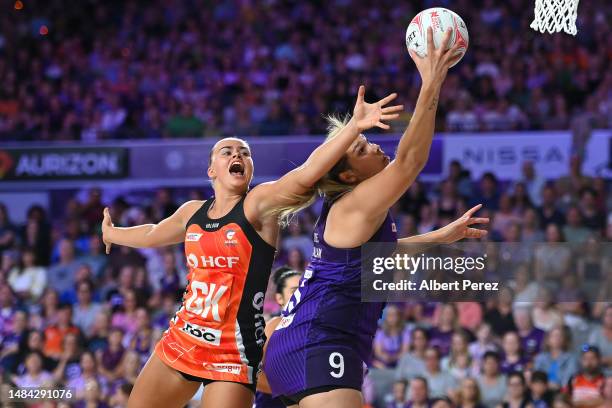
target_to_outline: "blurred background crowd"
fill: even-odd
[[[60,0],[12,0],[0,15],[0,141],[84,141],[202,137],[324,134],[326,124],[321,114],[351,111],[359,84],[366,84],[368,100],[395,91],[408,108],[416,101],[419,77],[405,49],[405,27],[418,11],[431,6],[447,6],[463,17],[470,31],[470,48],[462,62],[450,71],[441,94],[437,131],[610,128],[612,124],[612,50],[609,6],[605,0],[582,1],[578,13],[578,36],[543,36],[530,30],[534,0],[360,1],[358,8],[349,0],[318,1],[88,0],[67,3]],[[606,179],[584,176],[580,156],[573,156],[566,173],[553,181],[537,175],[532,162],[523,162],[520,182],[507,183],[489,172],[476,179],[458,162],[451,163],[441,183],[416,182],[393,209],[400,237],[425,233],[448,224],[476,203],[484,204],[478,215],[491,217],[487,239],[488,265],[506,274],[507,285],[492,299],[457,303],[416,302],[388,304],[374,340],[374,362],[363,385],[366,404],[376,408],[481,408],[612,407],[612,287],[609,242],[612,237],[612,193]],[[179,305],[186,283],[186,263],[181,247],[137,250],[117,246],[106,256],[99,232],[103,208],[109,205],[115,225],[126,226],[158,222],[173,213],[185,200],[206,198],[211,189],[161,188],[125,193],[107,190],[50,192],[52,204],[30,206],[23,224],[0,202],[0,383],[22,386],[58,385],[76,390],[76,407],[124,407],[136,377]],[[283,230],[275,263],[303,273],[312,252],[312,231],[319,209],[319,202]],[[264,303],[267,317],[279,312],[272,280]]]
[[[488,251],[488,266],[500,268],[506,263],[521,270],[511,274],[499,295],[486,301],[449,303],[420,302],[389,304],[374,340],[374,362],[364,387],[366,399],[373,407],[431,406],[432,402],[460,407],[533,406],[541,407],[598,406],[612,402],[612,379],[604,377],[612,372],[612,289],[609,246],[599,245],[612,239],[611,195],[604,180],[581,175],[579,158],[573,158],[568,175],[552,182],[539,178],[530,162],[523,163],[523,180],[514,184],[500,183],[492,173],[475,180],[457,161],[451,164],[446,181],[434,184],[416,182],[393,209],[401,236],[424,233],[447,224],[476,202],[485,204],[479,215],[491,217],[488,242],[497,244]],[[115,246],[107,257],[99,234],[103,207],[109,205],[116,226],[157,222],[171,214],[185,199],[202,198],[201,193],[163,188],[134,200],[121,196],[105,203],[103,191],[93,189],[68,199],[59,213],[49,214],[41,206],[30,207],[25,225],[14,225],[4,205],[0,205],[0,365],[5,382],[29,387],[52,383],[74,387],[82,404],[123,406],[136,377],[177,308],[185,287],[186,264],[181,247],[137,250]],[[311,234],[317,212],[316,204],[282,232],[276,263],[303,272],[312,251]],[[274,283],[270,283],[265,308],[267,316],[278,313]],[[588,280],[597,282],[592,288],[578,283]],[[558,242],[574,243],[574,251]],[[546,286],[550,279],[560,284],[556,287]]]
[[[91,0],[68,3],[61,0],[18,0],[0,18],[0,137],[4,140],[74,140],[93,141],[110,138],[215,137],[226,135],[250,136],[322,134],[326,126],[320,114],[351,111],[358,84],[366,84],[370,98],[397,91],[406,107],[415,102],[420,80],[405,48],[404,34],[409,20],[420,10],[433,6],[449,6],[466,21],[470,34],[470,48],[461,64],[451,70],[442,92],[437,130],[459,131],[530,129],[566,129],[578,122],[597,128],[609,127],[612,120],[612,81],[609,13],[606,0],[593,0],[580,4],[577,36],[544,36],[528,28],[533,15],[533,0],[457,0],[421,1],[363,0],[356,8],[350,0],[318,1],[209,1],[201,0],[107,1]]]

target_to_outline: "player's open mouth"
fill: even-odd
[[[229,170],[230,174],[234,176],[241,177],[243,177],[245,172],[244,171],[244,165],[242,162],[236,161],[232,163],[231,164]]]

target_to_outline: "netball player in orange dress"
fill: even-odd
[[[108,253],[111,244],[123,245],[137,248],[165,246],[184,242],[186,260],[189,266],[188,281],[181,306],[137,379],[128,403],[128,407],[184,407],[202,383],[206,386],[202,398],[202,406],[220,408],[252,407],[256,380],[265,341],[263,311],[264,296],[274,257],[280,219],[310,204],[314,184],[331,169],[362,131],[376,126],[385,129],[390,127],[382,122],[396,117],[402,106],[383,107],[397,96],[393,94],[373,104],[364,103],[364,86],[359,89],[353,116],[348,125],[335,138],[324,143],[313,152],[304,164],[275,181],[258,185],[247,194],[253,175],[253,163],[248,144],[241,139],[228,138],[218,141],[210,152],[208,174],[213,183],[214,197],[205,201],[190,201],[182,205],[173,215],[158,223],[125,228],[113,227],[108,209],[104,210],[102,230]]]

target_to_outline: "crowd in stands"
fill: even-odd
[[[367,85],[369,99],[396,91],[409,112],[419,90],[419,78],[405,47],[405,28],[418,11],[434,5],[451,8],[465,19],[470,33],[470,48],[462,62],[451,70],[442,91],[437,130],[457,131],[531,129],[566,129],[577,123],[603,129],[612,124],[612,82],[609,4],[604,0],[581,2],[578,14],[578,35],[543,35],[528,28],[533,16],[533,0],[360,1],[357,7],[349,0],[320,1],[230,0],[78,1],[67,6],[63,0],[20,0],[0,16],[0,140],[81,140],[90,142],[110,138],[152,138],[242,136],[325,133],[324,113],[351,111],[359,84]]]
[[[476,202],[485,204],[479,215],[491,217],[487,242],[495,245],[488,250],[489,262],[498,266],[513,261],[519,270],[510,276],[497,296],[482,302],[438,303],[424,301],[388,304],[374,340],[374,362],[363,388],[366,399],[373,407],[536,407],[594,407],[612,403],[612,297],[609,248],[602,245],[612,238],[611,194],[604,180],[582,175],[580,161],[576,156],[567,175],[553,181],[541,180],[530,162],[523,163],[523,179],[511,185],[498,182],[490,172],[475,181],[458,162],[451,163],[446,181],[431,186],[416,181],[394,210],[400,236],[418,235],[447,224]],[[161,188],[152,196],[132,202],[123,196],[104,203],[102,191],[92,188],[81,201],[78,194],[63,203],[62,212],[50,214],[43,206],[30,207],[24,225],[14,225],[5,205],[0,205],[0,366],[3,382],[20,386],[63,385],[75,388],[79,406],[124,406],[134,380],[179,305],[185,286],[186,266],[181,247],[137,250],[115,245],[107,257],[99,232],[103,207],[109,204],[115,225],[125,226],[157,222],[173,213],[185,199],[203,198],[197,191],[178,198],[172,189]],[[311,234],[317,209],[313,207],[282,232],[276,261],[303,273],[312,249]],[[265,307],[268,316],[278,312],[271,283]],[[546,286],[551,278],[562,286]],[[586,280],[596,281],[593,287],[586,286]],[[573,243],[572,248],[559,243]]]

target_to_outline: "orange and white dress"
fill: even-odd
[[[166,364],[183,373],[204,379],[229,381],[247,384],[255,384],[265,342],[263,308],[266,289],[276,249],[261,238],[245,217],[243,208],[244,198],[226,216],[212,220],[207,214],[213,200],[207,200],[188,222],[185,238],[185,254],[189,268],[188,281],[181,306],[170,322],[169,326],[156,346],[155,352]]]

